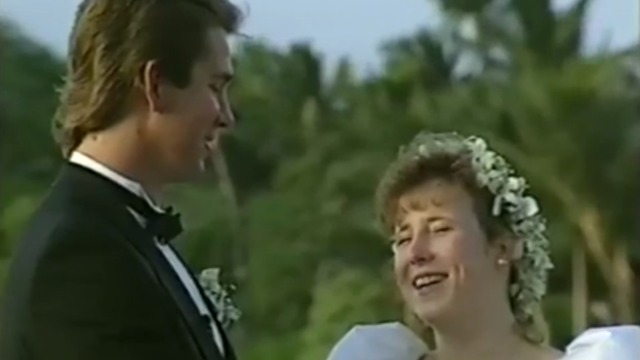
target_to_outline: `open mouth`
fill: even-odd
[[[203,146],[206,152],[209,153],[213,151],[217,148],[218,142],[218,140],[216,136],[212,134],[206,136],[203,140]]]
[[[417,276],[413,278],[412,284],[415,289],[420,291],[428,289],[436,285],[441,283],[448,278],[448,273],[426,273]]]

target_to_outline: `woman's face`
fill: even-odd
[[[398,200],[398,207],[392,244],[394,255],[394,267],[396,280],[404,299],[412,311],[424,322],[433,324],[439,320],[460,316],[466,316],[482,309],[478,304],[495,297],[495,292],[500,291],[504,295],[508,269],[502,269],[497,265],[499,254],[491,248],[474,209],[473,199],[462,186],[441,180],[433,180],[407,191]]]

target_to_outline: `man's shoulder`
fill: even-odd
[[[22,240],[50,238],[56,235],[63,235],[66,233],[78,232],[84,229],[93,229],[97,231],[109,227],[109,223],[104,215],[101,216],[100,211],[78,201],[62,201],[54,194],[50,194],[45,197],[41,203],[36,209],[26,225],[22,234]]]
[[[121,236],[115,229],[108,216],[88,204],[70,199],[64,199],[54,191],[45,196],[30,218],[25,224],[18,236],[14,239],[16,247],[14,252],[13,261],[18,262],[25,261],[29,263],[37,262],[49,253],[63,247],[68,252],[72,252],[76,249],[89,249],[93,248],[97,250],[108,241]]]
[[[115,237],[119,236],[105,219],[90,209],[84,209],[80,206],[63,204],[55,198],[55,194],[48,194],[40,204],[15,239],[11,239],[15,246],[10,262],[6,286],[9,293],[14,293],[14,297],[21,299],[27,294],[37,273],[45,265],[70,266],[92,257],[87,255],[92,252],[96,254],[95,259],[100,253],[100,261],[113,262],[113,256],[109,256],[109,247],[118,247],[118,241],[113,241]]]

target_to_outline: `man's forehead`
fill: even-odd
[[[230,51],[230,46],[229,41],[227,37],[227,33],[223,29],[216,27],[217,28],[212,28],[207,32],[207,36],[209,43],[212,47],[217,52],[224,56],[230,56],[231,52]]]
[[[233,74],[233,63],[232,63],[230,46],[225,31],[219,28],[214,28],[209,31],[207,35],[208,59],[207,59],[214,77],[219,77],[225,79],[231,77]]]

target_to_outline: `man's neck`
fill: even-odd
[[[119,142],[117,147],[110,146],[100,139],[87,139],[75,150],[92,159],[113,171],[137,183],[153,198],[157,198],[163,186],[157,181],[153,181],[154,177],[137,154],[139,153],[130,147],[126,141]]]

